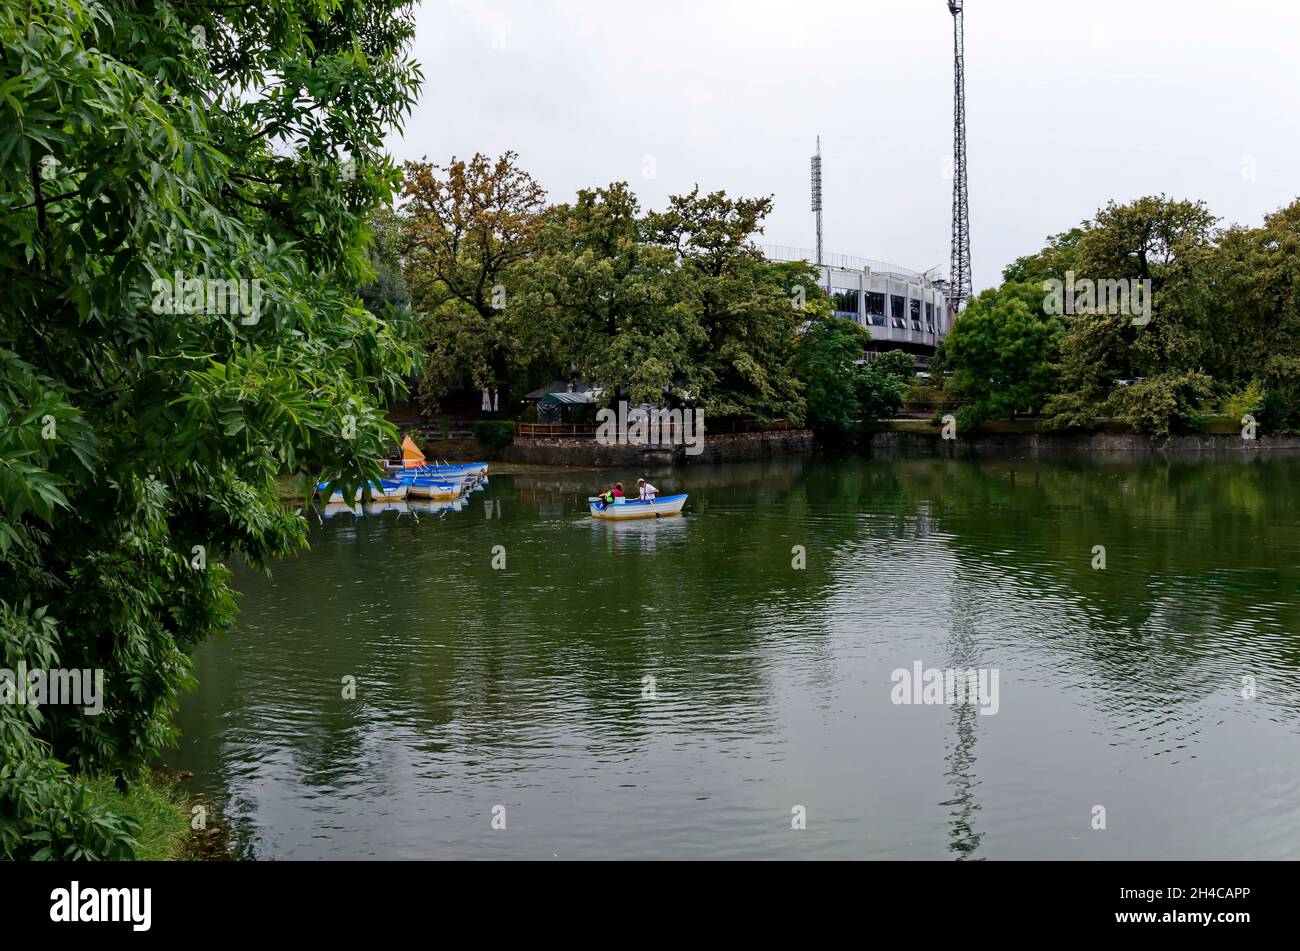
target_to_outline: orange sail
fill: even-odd
[[[402,444],[403,460],[404,468],[416,468],[425,465],[425,457],[409,436],[405,436]]]

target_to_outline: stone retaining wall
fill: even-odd
[[[953,440],[943,440],[938,434],[885,431],[871,434],[864,443],[869,452],[887,454],[893,452],[920,452],[953,456],[1017,452],[1031,454],[1073,452],[1131,454],[1135,455],[1173,453],[1255,454],[1275,450],[1300,450],[1300,436],[1260,436],[1254,440],[1245,440],[1238,434],[1190,435],[1161,438],[1139,434],[1107,433],[995,433],[960,436]]]
[[[815,440],[809,429],[771,432],[705,435],[701,454],[688,456],[684,446],[669,447],[614,445],[602,445],[594,438],[556,437],[519,437],[503,452],[502,459],[509,462],[561,465],[645,467],[758,459],[810,452]]]

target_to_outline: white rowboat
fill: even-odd
[[[651,502],[636,501],[632,500],[605,505],[598,499],[589,499],[590,514],[593,518],[619,521],[624,520],[662,517],[679,515],[689,495],[682,494],[662,496]]]

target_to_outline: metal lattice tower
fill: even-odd
[[[949,298],[956,311],[972,293],[967,172],[963,0],[947,0],[954,21],[954,175],[950,280]]]
[[[818,135],[816,152],[811,160],[811,209],[816,215],[816,264],[820,267],[823,261],[822,194],[822,174],[820,144],[820,138]]]

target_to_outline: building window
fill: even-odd
[[[831,296],[833,309],[836,314],[849,315],[856,318],[859,313],[859,291],[855,289],[839,288],[832,287]]]
[[[934,312],[934,303],[929,301],[925,303],[926,325],[927,332],[932,334],[935,333]]]
[[[885,293],[868,291],[865,295],[866,310],[868,324],[875,326],[885,326]]]
[[[914,299],[910,301],[910,316],[912,329],[916,331],[921,331],[921,301]]]
[[[906,304],[905,298],[897,295],[890,295],[891,317],[891,325],[897,329],[906,329],[904,319]]]

